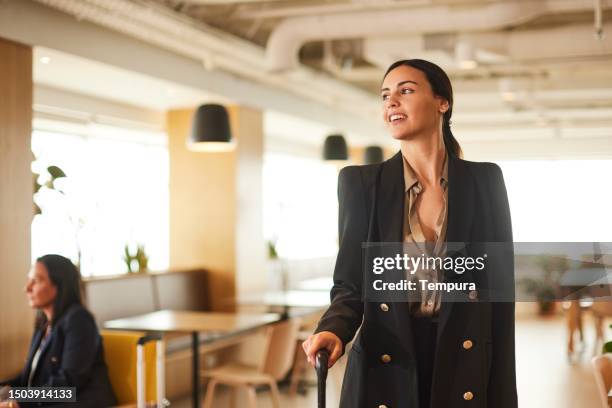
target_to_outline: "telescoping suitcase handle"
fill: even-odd
[[[322,349],[316,352],[315,367],[317,375],[318,397],[318,408],[325,408],[326,392],[326,380],[328,371],[328,367],[329,353],[327,349]]]
[[[164,408],[171,404],[165,397],[165,387],[164,344],[159,334],[148,334],[138,339],[137,344],[137,408],[144,408],[147,406],[146,401],[146,366],[144,352],[144,346],[153,340],[156,344],[156,373],[157,401],[156,406],[159,408]]]

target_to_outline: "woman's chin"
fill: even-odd
[[[395,140],[399,140],[400,141],[409,139],[411,135],[410,134],[409,132],[400,130],[398,129],[392,129],[391,131],[391,135]]]

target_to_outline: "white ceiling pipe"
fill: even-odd
[[[292,69],[298,65],[298,52],[302,45],[309,41],[332,39],[359,38],[374,36],[461,31],[473,31],[492,30],[523,23],[548,13],[592,10],[593,5],[592,1],[578,0],[530,0],[528,1],[515,1],[457,8],[446,6],[437,6],[408,9],[393,9],[374,11],[299,17],[286,19],[279,24],[270,35],[266,49],[266,57],[268,68],[273,71]],[[612,0],[602,0],[602,8],[610,7]]]
[[[242,10],[238,9],[232,14],[232,18],[245,20],[254,19],[284,18],[311,15],[316,15],[371,10],[381,10],[391,8],[406,8],[418,6],[431,5],[432,0],[403,0],[399,2],[396,0],[375,0],[374,2],[360,3],[353,2],[343,3],[330,3],[302,5],[296,5],[282,6],[270,8],[260,8],[256,9],[252,7]]]

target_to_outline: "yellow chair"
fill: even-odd
[[[145,407],[145,405],[156,404],[159,408],[169,405],[165,397],[164,358],[164,343],[158,337],[148,336],[145,332],[128,331],[102,330],[101,334],[103,338],[105,357],[111,383],[120,406],[130,406]]]

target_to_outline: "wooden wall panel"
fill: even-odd
[[[170,268],[175,269],[202,267],[210,271],[211,306],[215,310],[233,310],[237,293],[265,288],[267,276],[265,268],[266,252],[262,228],[262,190],[263,126],[261,112],[240,106],[230,106],[228,110],[233,134],[237,142],[236,149],[230,152],[193,152],[187,149],[186,140],[191,127],[192,109],[168,111],[167,118],[170,161]]]
[[[201,152],[193,152],[187,149],[186,140],[191,127],[192,109],[169,111],[167,117],[170,163],[170,269],[205,267],[210,273],[210,290],[213,295],[211,305],[214,310],[226,309],[225,300],[231,300],[235,293],[235,253],[233,244],[235,240],[234,221],[235,209],[234,190],[236,151],[215,153]]]
[[[33,212],[32,196],[33,195],[31,165],[32,158],[31,147],[32,97],[32,51],[30,47],[5,40],[0,38],[0,379],[15,373],[23,366],[33,327],[33,313],[29,307],[23,290],[30,265],[30,235]]]

